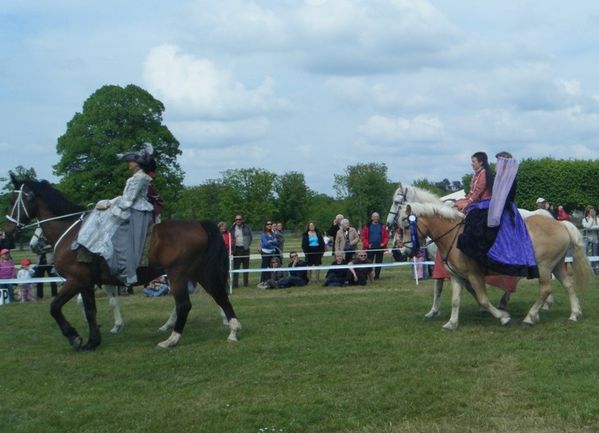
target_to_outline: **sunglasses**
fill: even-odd
[[[235,221],[242,221],[242,219],[240,218],[236,218]]]

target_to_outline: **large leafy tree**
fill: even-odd
[[[151,143],[155,150],[154,155],[158,164],[157,176],[154,183],[165,200],[167,211],[175,201],[182,186],[183,173],[177,161],[177,156],[181,154],[178,141],[162,122],[163,104],[142,88],[134,85],[123,87],[112,85],[106,85],[94,92],[84,103],[82,113],[76,113],[67,125],[67,131],[58,139],[57,148],[60,160],[54,167],[54,173],[61,178],[60,187],[72,200],[84,204],[118,195],[122,192],[124,181],[128,176],[126,164],[117,161],[117,153],[142,149],[145,142]]]
[[[244,214],[247,222],[255,229],[261,228],[266,219],[272,219],[275,213],[275,198],[273,192],[274,181],[278,177],[275,173],[262,169],[250,168],[248,169],[233,169],[227,170],[222,173],[223,177],[222,183],[226,187],[223,191],[222,197],[222,211],[229,215],[222,215],[231,221],[236,213]]]
[[[306,225],[308,216],[308,206],[309,190],[306,185],[303,173],[295,172],[292,171],[279,176],[275,179],[274,186],[277,197],[276,202],[277,206],[275,218],[283,223],[290,228],[302,227]]]
[[[375,211],[379,212],[383,218],[390,205],[392,196],[395,190],[396,186],[389,181],[387,174],[387,166],[383,163],[366,163],[346,167],[344,175],[335,175],[334,189],[336,190],[338,198],[345,199],[347,206],[347,213],[350,218],[352,225],[357,225],[365,223],[369,218],[371,213]]]
[[[182,191],[175,210],[175,217],[185,219],[210,219],[216,221],[222,220],[224,217],[229,224],[231,222],[228,218],[230,212],[223,208],[223,203],[222,198],[227,187],[223,185],[222,180],[214,179],[210,179],[199,185],[190,187],[185,187]]]

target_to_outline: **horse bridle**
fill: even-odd
[[[24,192],[23,188],[25,184],[22,184],[18,190],[13,190],[13,192],[18,194],[11,211],[11,214],[5,216],[7,220],[15,224],[18,230],[21,230],[27,227],[25,224],[21,223],[21,208],[29,221],[31,218],[28,211],[23,199],[24,195],[29,200],[33,197],[28,193]],[[16,213],[16,219],[15,216],[15,211]]]
[[[389,211],[389,214],[394,215],[393,223],[397,224],[397,219],[401,211],[403,202],[407,199],[407,186],[401,195],[403,199],[402,201],[397,200],[393,203],[398,206],[395,211]],[[448,230],[436,238],[432,238],[426,242],[425,247],[433,243],[436,243],[443,238],[448,235],[453,231],[460,226],[464,224],[463,220],[453,226]],[[456,232],[454,239],[451,243],[446,257],[442,258],[443,262],[448,266],[447,258],[452,249],[459,232]],[[418,220],[416,220],[416,227],[418,231],[422,238],[426,239],[427,236],[423,233],[418,223]]]
[[[25,224],[21,222],[21,208],[28,220],[32,220],[28,211],[23,198],[24,196],[30,202],[34,197],[33,192],[27,192],[23,190],[24,184],[22,184],[18,190],[13,190],[13,192],[18,194],[10,214],[5,216],[7,220],[15,224],[18,231],[21,231],[30,227],[34,227],[35,226],[41,228],[41,223],[57,220],[68,218],[74,216],[80,215],[81,217],[70,226],[60,237],[54,246],[54,250],[67,233],[77,224],[81,222],[86,211],[77,212],[58,216],[37,221],[29,224]],[[16,219],[15,216],[15,211],[16,213]]]
[[[73,216],[86,214],[88,212],[86,211],[77,212],[58,216],[42,220],[38,220],[34,223],[28,224],[21,223],[21,207],[28,220],[32,220],[23,199],[24,195],[28,200],[32,200],[34,196],[32,192],[26,192],[23,190],[24,184],[17,190],[13,190],[13,192],[18,194],[10,214],[5,216],[6,219],[16,225],[18,230],[22,230],[31,227],[37,226],[39,227],[42,223],[57,220],[68,218]],[[17,214],[15,219],[15,210]]]

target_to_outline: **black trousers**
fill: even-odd
[[[367,256],[368,260],[372,263],[381,264],[383,261],[384,250],[383,252],[379,246],[377,249],[378,251],[367,250]],[[377,279],[379,278],[382,267],[375,267],[374,270],[374,278]]]
[[[233,269],[236,270],[241,268],[245,269],[249,269],[249,265],[250,257],[249,259],[250,250],[245,248],[236,246],[234,250],[233,265]],[[233,277],[233,287],[237,289],[239,282],[239,274],[234,272]],[[247,287],[249,283],[249,273],[243,273],[243,283],[244,287]],[[244,257],[238,257],[242,255]]]
[[[42,278],[46,273],[49,277],[53,277],[57,276],[52,271],[53,266],[47,264],[47,260],[45,254],[42,254],[39,259],[38,265],[35,270],[33,277],[36,278]],[[44,283],[37,283],[36,287],[37,293],[37,298],[42,300],[43,296],[43,291]],[[50,283],[51,289],[51,296],[55,297],[57,294],[57,283],[54,282]]]

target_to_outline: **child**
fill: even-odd
[[[14,302],[13,284],[1,284],[1,279],[11,279],[15,277],[15,267],[11,257],[9,249],[0,249],[0,288],[8,290],[9,302]]]
[[[35,302],[36,299],[33,293],[32,283],[19,283],[18,286],[20,294],[20,302],[23,303],[27,301]],[[31,263],[29,259],[24,259],[20,261],[21,267],[17,274],[17,279],[24,279],[24,280],[32,278],[34,270],[30,268]]]

